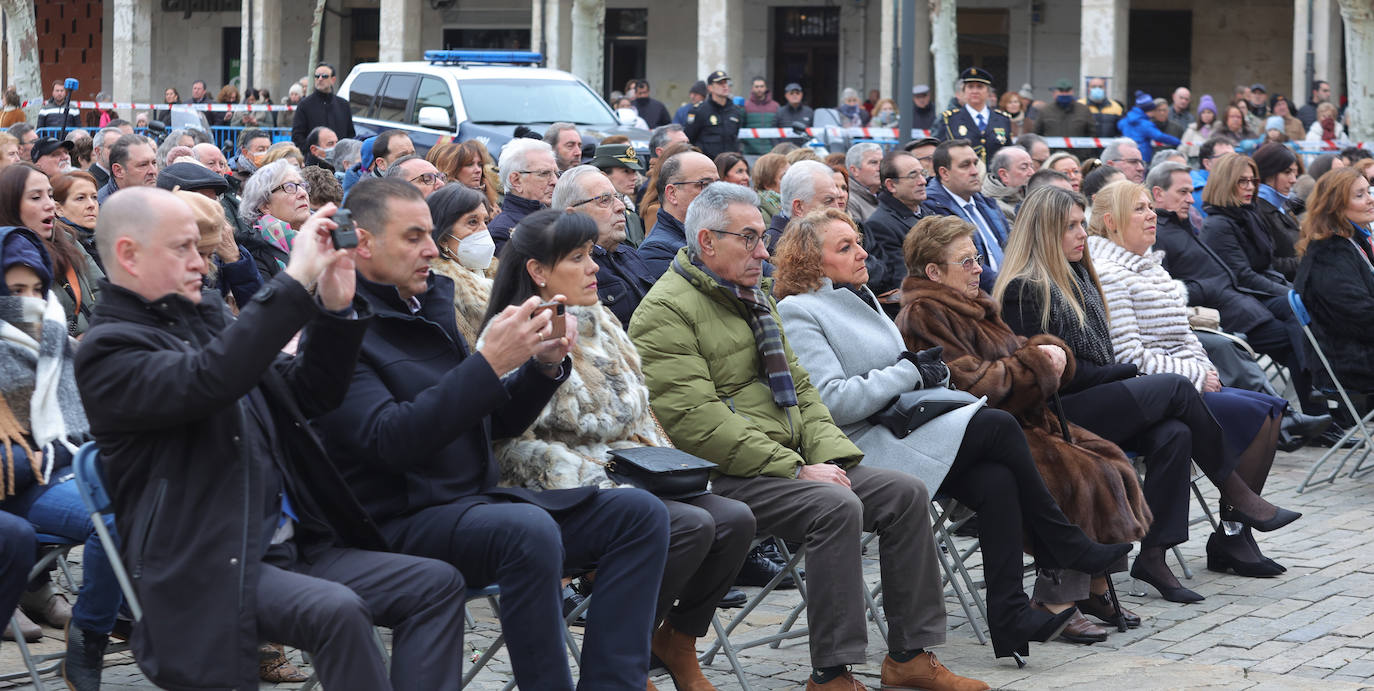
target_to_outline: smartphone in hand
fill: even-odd
[[[357,247],[358,243],[356,229],[351,217],[351,212],[347,209],[338,209],[330,219],[338,226],[330,231],[334,249],[345,249]]]
[[[548,310],[552,310],[551,327],[551,331],[549,336],[542,340],[551,340],[561,338],[565,335],[566,321],[565,315],[566,307],[563,302],[555,301],[551,301],[539,304],[531,314],[531,318],[543,311]]]

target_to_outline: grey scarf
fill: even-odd
[[[1074,317],[1075,312],[1068,300],[1055,285],[1051,283],[1051,302],[1050,321],[1051,332],[1064,340],[1071,348],[1076,356],[1100,366],[1116,363],[1104,305],[1101,296],[1082,263],[1075,262],[1070,264],[1075,282],[1081,295],[1084,318],[1080,324]]]

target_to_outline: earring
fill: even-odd
[[[546,283],[542,281],[538,284],[540,288],[542,288],[546,287]]]

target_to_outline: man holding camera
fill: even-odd
[[[428,269],[437,254],[430,211],[419,191],[401,179],[363,179],[351,189],[346,205],[357,225],[358,292],[374,313],[346,399],[339,408],[315,420],[330,452],[392,550],[441,559],[459,568],[468,587],[500,586],[501,624],[510,650],[514,677],[521,688],[568,691],[574,687],[565,659],[560,578],[565,572],[596,568],[596,597],[588,613],[579,687],[585,689],[644,688],[649,662],[649,643],[668,540],[668,518],[662,501],[642,490],[586,488],[542,491],[497,487],[500,475],[491,447],[492,439],[519,436],[535,419],[568,375],[577,322],[568,315],[563,337],[553,332],[554,310],[540,310],[538,297],[504,309],[490,320],[478,345],[467,344],[456,327],[453,281]]]
[[[309,218],[296,237],[287,268],[261,288],[234,321],[215,291],[201,292],[204,261],[198,252],[199,230],[189,207],[167,190],[133,187],[112,196],[103,207],[95,235],[109,281],[75,361],[76,377],[109,482],[124,556],[144,612],[131,640],[141,669],[157,687],[169,689],[258,689],[258,641],[275,640],[311,651],[321,680],[329,689],[452,689],[461,675],[464,588],[458,572],[438,561],[339,546],[381,549],[386,545],[329,459],[305,419],[336,407],[343,398],[369,318],[365,302],[355,301],[352,253],[330,248],[331,205]],[[373,623],[393,629],[393,663],[390,676],[375,647]],[[304,328],[295,358],[280,350]]]

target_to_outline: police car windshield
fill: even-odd
[[[465,80],[458,83],[469,120],[481,124],[519,124],[560,121],[581,125],[613,127],[619,124],[608,105],[579,82],[559,80],[516,80]]]

